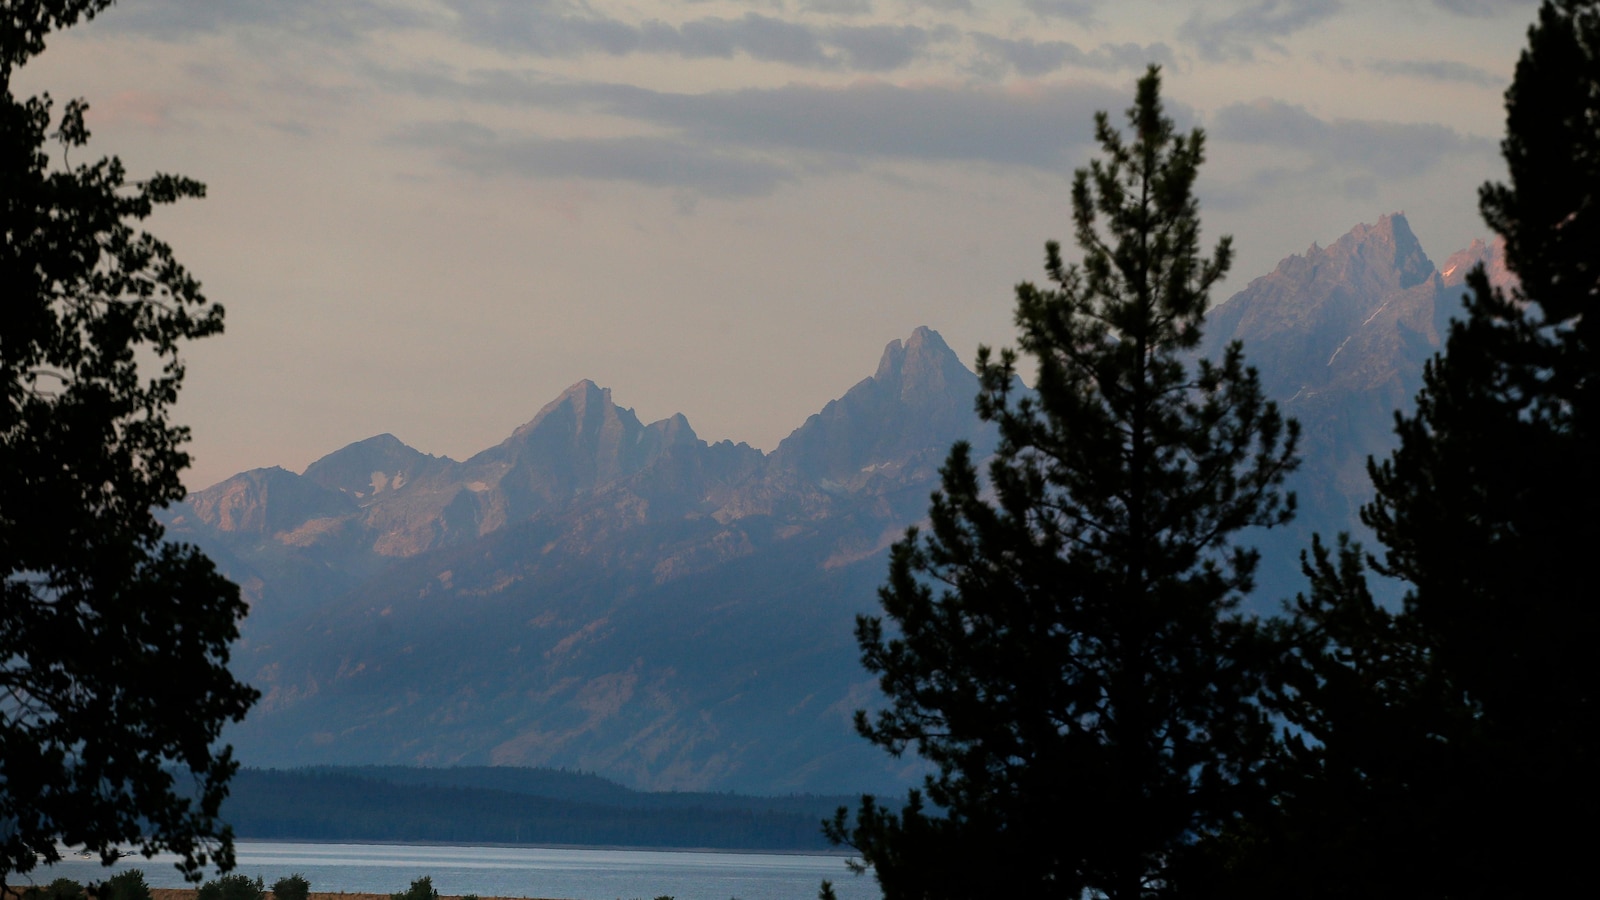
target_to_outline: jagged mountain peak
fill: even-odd
[[[1445,262],[1440,273],[1446,286],[1453,287],[1464,284],[1467,276],[1476,265],[1483,264],[1491,286],[1506,291],[1516,286],[1518,280],[1506,265],[1504,242],[1503,238],[1496,236],[1491,243],[1477,238],[1465,249],[1452,254]]]
[[[1380,251],[1384,261],[1392,265],[1401,277],[1401,288],[1407,288],[1420,284],[1430,278],[1436,270],[1402,211],[1382,217],[1366,231],[1364,246]],[[1360,227],[1350,233],[1356,235]]]
[[[407,445],[390,433],[384,433],[348,445],[315,461],[305,469],[302,476],[323,487],[348,494],[366,502],[381,493],[398,489],[417,478],[454,466],[454,461],[426,454]]]
[[[340,493],[280,467],[273,466],[243,472],[187,497],[186,504],[197,520],[222,532],[267,536],[292,528],[312,518],[345,514],[354,508],[353,502]]]
[[[1281,343],[1277,338],[1291,334],[1302,340],[1313,332],[1348,334],[1382,309],[1392,295],[1425,285],[1439,277],[1402,212],[1381,216],[1375,223],[1358,225],[1323,249],[1314,243],[1306,254],[1287,257],[1270,274],[1252,280],[1247,287],[1212,311],[1206,325],[1209,346],[1220,347],[1215,341],[1224,335],[1244,340],[1258,359],[1280,353],[1295,354],[1308,349]],[[1318,323],[1318,327],[1307,329],[1308,323]]]
[[[529,421],[514,431],[511,440],[536,430],[554,417],[561,417],[567,421],[577,423],[579,428],[591,421],[591,417],[602,420],[624,414],[638,423],[631,410],[615,406],[610,389],[601,387],[591,380],[582,379],[569,387],[547,404]]]
[[[902,400],[915,405],[938,402],[944,397],[952,385],[959,385],[964,390],[971,373],[939,334],[926,326],[918,326],[904,342],[896,338],[887,345],[872,380],[885,389],[899,396]]]
[[[645,426],[632,409],[615,404],[611,391],[585,378],[569,387],[499,445],[475,455],[465,463],[464,482],[476,496],[474,517],[480,534],[567,503],[571,498],[604,488],[646,470],[674,448],[686,448],[691,453],[706,448],[681,413]]]
[[[831,402],[787,437],[772,454],[775,466],[797,472],[826,483],[853,483],[876,472],[896,470],[915,460],[918,468],[934,434],[945,436],[935,440],[940,460],[952,437],[986,445],[985,433],[972,414],[978,381],[937,332],[924,326],[914,330],[908,339],[891,341],[886,347],[875,374],[852,387],[843,397]]]
[[[1359,224],[1325,248],[1314,241],[1304,255],[1292,255],[1282,260],[1272,273],[1253,280],[1241,294],[1276,283],[1289,282],[1304,286],[1316,283],[1329,286],[1338,286],[1366,294],[1405,289],[1424,283],[1434,275],[1436,270],[1402,212],[1379,216],[1376,222]]]
[[[518,428],[501,444],[480,453],[468,460],[468,466],[485,463],[511,464],[531,450],[537,454],[562,453],[592,454],[607,446],[616,447],[636,442],[643,425],[632,410],[614,404],[610,388],[602,388],[588,378],[573,384],[539,410],[533,418]]]
[[[646,431],[658,436],[664,445],[691,442],[699,442],[700,440],[685,416],[681,413],[675,413],[670,417],[653,422],[646,426]]]

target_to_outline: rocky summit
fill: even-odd
[[[966,440],[980,456],[993,451],[995,436],[973,413],[978,380],[935,331],[920,328],[887,346],[874,373],[805,421],[769,455],[743,444],[704,442],[681,415],[646,424],[590,380],[575,383],[499,444],[463,461],[427,455],[386,434],[349,445],[294,473],[278,468],[248,471],[201,491],[165,513],[171,537],[200,544],[243,589],[252,607],[233,664],[264,696],[246,722],[226,734],[246,764],[372,763],[560,766],[589,770],[639,788],[760,792],[897,790],[921,773],[915,759],[892,759],[853,734],[852,713],[877,702],[876,683],[858,666],[854,616],[875,610],[889,545],[922,518],[949,446]],[[1502,286],[1510,283],[1494,247],[1477,243],[1437,270],[1398,213],[1287,260],[1212,311],[1204,353],[1240,339],[1270,394],[1305,425],[1304,466],[1293,478],[1303,511],[1295,527],[1257,536],[1266,556],[1254,607],[1269,611],[1298,587],[1297,555],[1313,531],[1360,530],[1355,511],[1368,496],[1365,457],[1389,451],[1394,410],[1406,408],[1459,303],[1465,271],[1482,262]]]

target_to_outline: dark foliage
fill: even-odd
[[[875,716],[857,715],[860,733],[896,755],[911,747],[939,769],[899,812],[864,797],[854,828],[841,818],[828,825],[831,836],[857,849],[890,898],[1097,895],[1120,900],[1171,893],[1186,849],[1241,808],[1270,730],[1255,703],[1254,629],[1232,611],[1250,584],[1257,557],[1231,540],[1240,529],[1285,522],[1293,505],[1278,490],[1294,463],[1295,425],[1283,422],[1234,344],[1218,362],[1185,363],[1199,339],[1209,291],[1232,259],[1227,239],[1202,258],[1193,183],[1204,153],[1202,133],[1179,134],[1161,109],[1158,72],[1150,69],[1129,112],[1130,143],[1100,114],[1096,132],[1105,156],[1077,173],[1072,198],[1081,265],[1067,266],[1056,243],[1047,244],[1048,289],[1019,284],[1016,316],[1022,350],[1037,362],[1037,393],[1018,389],[1015,352],[980,350],[978,412],[999,427],[1001,442],[984,483],[965,445],[953,448],[931,504],[929,533],[913,530],[893,549],[889,583],[879,591],[885,617],[857,621],[864,666],[877,674],[891,705]]]
[[[0,14],[0,90],[9,91],[9,82],[13,71],[45,48],[45,38],[50,32],[72,26],[82,19],[91,19],[98,13],[111,5],[115,0],[8,0]]]
[[[273,885],[271,890],[275,900],[308,900],[311,886],[309,881],[303,874],[295,873],[278,879]]]
[[[252,878],[242,874],[230,874],[205,882],[197,891],[197,900],[265,900],[265,885],[260,877]]]
[[[1600,446],[1596,440],[1596,324],[1587,316],[1600,290],[1600,4],[1567,0],[1544,3],[1506,96],[1508,184],[1487,184],[1480,193],[1484,218],[1504,240],[1507,266],[1521,282],[1510,294],[1492,289],[1482,269],[1470,275],[1463,319],[1452,326],[1444,351],[1427,367],[1415,414],[1396,418],[1400,445],[1388,460],[1370,466],[1377,499],[1362,512],[1384,551],[1366,563],[1411,585],[1398,612],[1378,608],[1368,594],[1362,554],[1345,544],[1333,553],[1318,544],[1308,560],[1312,591],[1297,601],[1287,633],[1290,654],[1275,704],[1292,726],[1279,781],[1277,811],[1231,849],[1241,882],[1256,896],[1409,897],[1576,896],[1593,889],[1582,864],[1600,835],[1593,810],[1600,801],[1600,719],[1595,650],[1600,634],[1591,555],[1600,544]]]
[[[0,882],[58,857],[58,841],[109,856],[116,845],[177,852],[191,877],[207,861],[230,864],[228,834],[215,817],[234,763],[213,747],[223,722],[240,718],[256,694],[232,678],[224,663],[245,607],[233,587],[193,548],[165,543],[151,509],[181,498],[187,431],[168,419],[185,370],[178,354],[183,341],[220,332],[223,318],[164,244],[134,228],[155,206],[204,193],[199,183],[168,174],[130,183],[116,158],[76,164],[69,157],[88,141],[82,100],[67,103],[53,130],[50,98],[12,96],[11,72],[43,47],[44,34],[105,8],[106,0],[22,0],[0,12],[0,264],[4,303],[0,342],[0,696]],[[61,161],[51,161],[52,137]]]
[[[21,900],[87,900],[87,893],[81,884],[71,879],[63,877],[55,879],[45,886],[31,886],[20,892]]]
[[[151,900],[151,890],[145,879],[144,873],[138,869],[131,869],[120,873],[106,880],[97,893],[99,900]],[[306,900],[302,897],[298,900]]]
[[[432,884],[430,876],[424,876],[413,880],[406,891],[392,894],[390,900],[439,900],[440,896],[438,891]]]

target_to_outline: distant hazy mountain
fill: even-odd
[[[991,453],[995,437],[972,412],[977,379],[934,331],[923,328],[887,347],[875,373],[806,421],[769,455],[742,444],[704,442],[681,415],[647,424],[592,382],[579,381],[498,445],[462,462],[425,455],[384,434],[336,451],[297,475],[278,468],[246,472],[194,494],[168,514],[173,536],[200,544],[244,588],[253,608],[235,664],[265,695],[247,722],[227,735],[251,766],[372,763],[569,766],[649,789],[842,792],[897,787],[917,772],[914,760],[895,761],[852,734],[849,717],[878,694],[857,660],[853,616],[874,610],[888,546],[923,515],[949,446],[960,439]],[[1477,244],[1436,271],[1402,217],[1394,214],[1289,260],[1217,308],[1208,322],[1208,353],[1238,338],[1270,393],[1305,424],[1305,468],[1294,477],[1304,513],[1295,529],[1260,537],[1267,558],[1255,607],[1269,610],[1299,585],[1295,556],[1311,534],[1359,527],[1353,512],[1369,494],[1363,460],[1389,450],[1393,410],[1407,405],[1460,297],[1462,276],[1478,260],[1505,278],[1493,249]]]
[[[297,476],[280,469],[248,472],[193,495],[170,518],[174,536],[197,541],[245,586],[254,608],[236,662],[266,696],[247,722],[228,736],[252,765],[322,762],[480,763],[581,766],[644,788],[844,791],[899,783],[909,763],[894,761],[852,736],[850,716],[873,698],[874,686],[856,662],[853,615],[872,609],[885,548],[922,514],[944,455],[955,439],[989,447],[993,440],[971,412],[977,381],[934,331],[920,329],[887,347],[877,372],[802,425],[770,455],[733,443],[706,444],[681,415],[646,425],[591,382],[578,382],[500,444],[462,462],[424,456],[386,435],[340,449]]]

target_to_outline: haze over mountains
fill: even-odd
[[[874,702],[877,687],[858,664],[852,630],[855,613],[874,611],[888,546],[923,515],[950,444],[969,440],[981,456],[992,451],[993,435],[972,413],[977,379],[932,329],[889,343],[875,372],[801,425],[769,455],[743,444],[703,442],[682,415],[647,424],[592,382],[580,380],[501,443],[461,462],[425,455],[386,433],[337,450],[299,473],[254,469],[194,494],[168,513],[171,536],[200,544],[244,590],[253,607],[234,664],[265,696],[246,722],[227,735],[250,766],[349,763],[538,765],[582,768],[640,788],[780,793],[895,789],[918,772],[915,760],[893,760],[852,733],[851,713]],[[1312,533],[1358,528],[1353,511],[1369,496],[1364,459],[1392,447],[1392,412],[1407,405],[1459,302],[1464,274],[1480,260],[1502,284],[1507,276],[1493,249],[1478,243],[1435,267],[1398,213],[1288,260],[1216,309],[1208,321],[1206,353],[1239,338],[1268,390],[1305,428],[1303,469],[1293,477],[1303,511],[1295,527],[1261,537],[1265,563],[1254,607],[1268,611],[1298,587],[1296,555]]]

